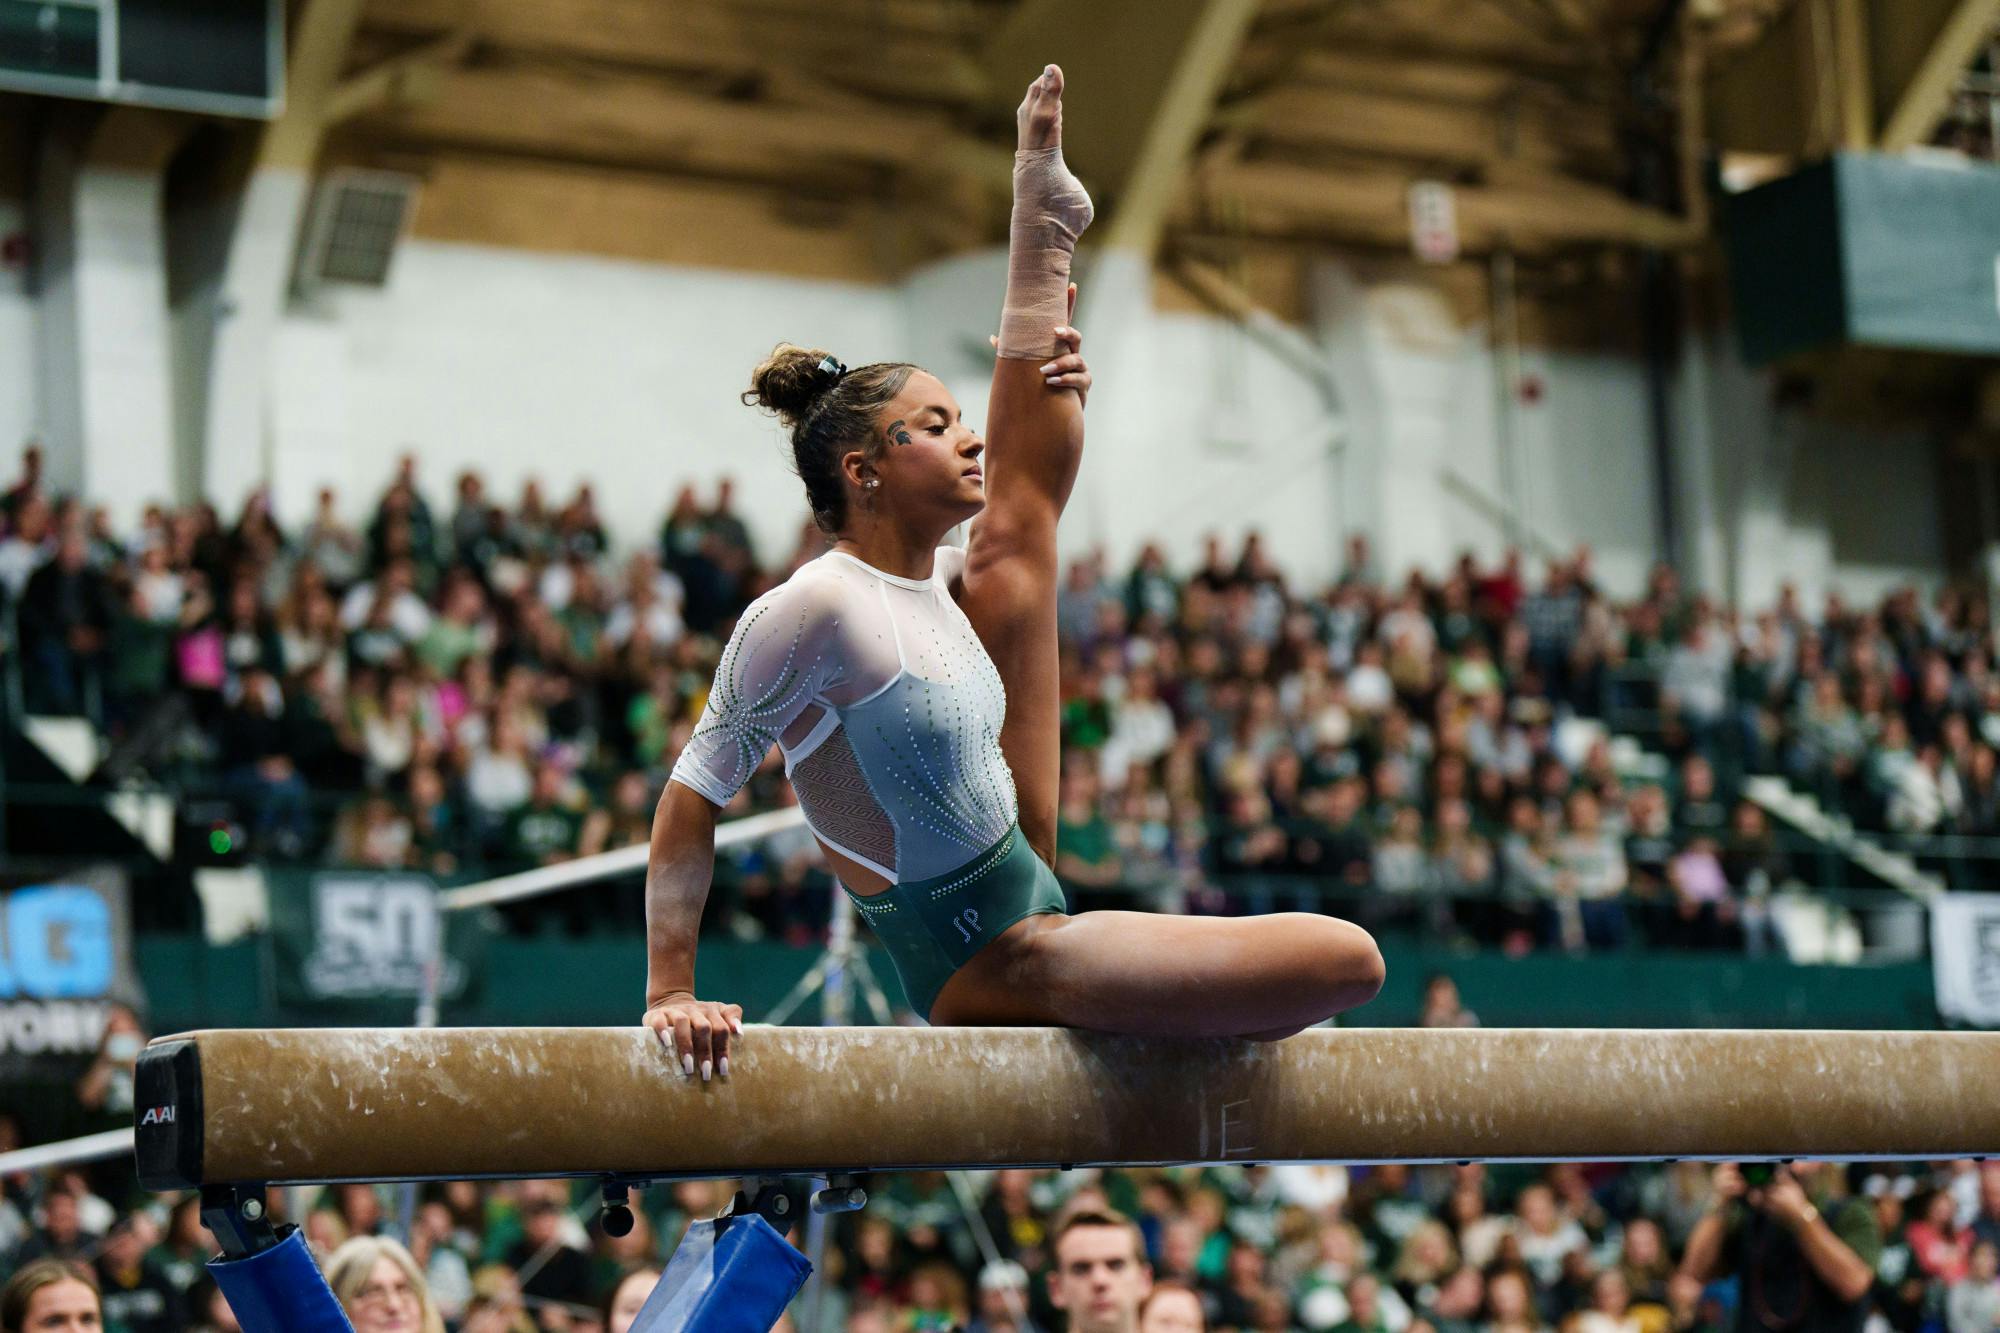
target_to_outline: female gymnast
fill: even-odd
[[[1074,330],[1070,261],[1092,204],[1060,156],[1061,70],[1049,65],[1020,104],[1008,280],[990,400],[991,452],[939,379],[910,364],[874,364],[850,370],[825,353],[782,345],[756,371],[745,400],[777,413],[789,428],[796,467],[831,549],[745,610],[721,659],[705,709],[662,794],[653,825],[646,892],[649,971],[645,1020],[688,1075],[725,1074],[741,1007],[695,997],[696,932],[712,876],[717,815],[777,744],[805,815],[832,868],[893,959],[909,1002],[930,1023],[962,1025],[1054,1025],[1130,1034],[1277,1040],[1374,997],[1384,968],[1373,938],[1348,922],[1300,912],[1230,920],[1102,910],[1070,916],[1053,871],[1059,768],[1056,525],[1080,465],[1088,375]],[[973,522],[964,550],[938,544],[966,519]]]

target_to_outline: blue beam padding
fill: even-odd
[[[813,1269],[808,1260],[759,1215],[752,1214],[691,1224],[655,1289],[636,1318],[630,1333],[769,1333]]]
[[[293,1228],[274,1246],[248,1258],[211,1260],[207,1266],[245,1333],[352,1333],[352,1326],[315,1263],[299,1230]]]

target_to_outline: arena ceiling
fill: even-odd
[[[419,230],[455,238],[866,277],[884,275],[1003,235],[1013,105],[1030,72],[1054,57],[1071,73],[1070,156],[1126,240],[1170,253],[1284,254],[1320,248],[1407,252],[1410,184],[1433,179],[1454,185],[1461,245],[1470,257],[1501,247],[1531,255],[1617,247],[1694,248],[1708,233],[1696,174],[1720,150],[1743,149],[1781,167],[1897,121],[1934,130],[1951,87],[1915,89],[1958,24],[1991,27],[2000,0],[669,0],[300,0],[301,11],[349,10],[335,79],[319,104],[321,162],[397,167],[425,177]],[[1841,77],[1858,42],[1862,68],[1901,64],[1875,80]],[[1955,47],[1941,56],[1953,76],[1968,64]]]

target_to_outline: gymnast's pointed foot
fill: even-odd
[[[1051,64],[1029,85],[1022,104],[1017,110],[1018,150],[1033,151],[1061,147],[1062,97],[1064,86],[1064,76],[1059,66]]]
[[[1059,66],[1049,65],[1030,85],[1017,113],[1018,142],[1014,173],[1014,203],[1010,239],[1010,276],[999,341],[1000,356],[1044,360],[1058,350],[1049,331],[1066,320],[1070,267],[1076,244],[1095,216],[1089,194],[1064,162],[1061,145],[1063,76]]]

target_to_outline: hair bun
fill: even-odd
[[[753,372],[751,388],[742,395],[743,402],[777,414],[788,428],[796,428],[818,401],[839,382],[839,374],[822,363],[833,362],[830,354],[822,350],[802,348],[791,344],[780,344]]]

